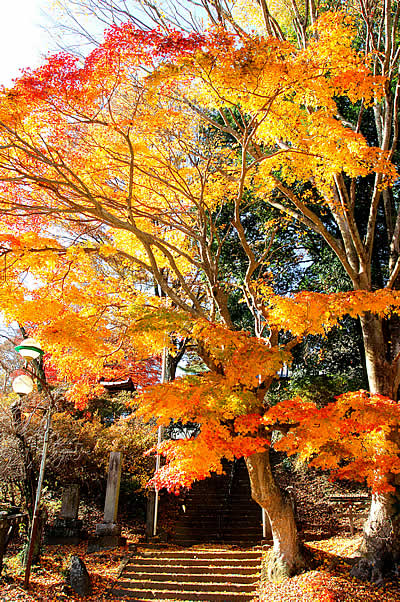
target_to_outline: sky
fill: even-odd
[[[41,61],[41,53],[46,53],[49,46],[49,39],[44,30],[39,26],[44,20],[40,10],[48,9],[50,4],[49,0],[3,0],[1,9],[0,30],[0,83],[7,86],[12,83],[12,79],[18,76],[21,68],[29,66],[37,66]]]
[[[47,52],[50,43],[48,37],[39,24],[43,19],[41,11],[49,6],[49,0],[3,0],[1,9],[0,30],[0,85],[8,86],[12,84],[12,79],[18,77],[21,68],[39,65],[42,61],[41,54]],[[4,328],[3,317],[0,312],[0,331]]]

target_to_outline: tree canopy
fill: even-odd
[[[163,445],[170,462],[155,480],[172,488],[220,469],[219,458],[246,455],[255,497],[270,515],[276,545],[290,567],[300,566],[296,538],[288,546],[281,521],[292,521],[289,503],[279,502],[266,459],[271,431],[265,394],[281,367],[290,362],[293,347],[308,334],[324,334],[346,315],[361,318],[371,397],[355,396],[360,402],[375,403],[379,446],[391,451],[389,465],[377,456],[366,472],[380,470],[381,479],[370,479],[382,503],[393,510],[397,468],[397,421],[387,433],[381,425],[389,410],[380,397],[396,400],[400,380],[397,283],[400,268],[395,156],[398,132],[398,9],[389,2],[375,6],[384,26],[379,36],[373,25],[360,42],[359,15],[327,10],[317,18],[315,4],[290,27],[269,12],[266,2],[242,11],[255,19],[252,32],[222,15],[228,25],[190,33],[172,29],[139,30],[130,23],[112,25],[103,42],[81,64],[77,58],[61,52],[35,71],[28,70],[0,98],[0,202],[4,272],[0,295],[5,314],[33,327],[43,341],[59,374],[77,383],[70,396],[82,404],[94,390],[95,376],[108,367],[129,369],[128,354],[141,361],[170,343],[167,334],[192,342],[209,371],[202,376],[190,376],[143,393],[142,414],[167,425],[171,418],[202,424],[198,438]],[[274,292],[270,264],[282,230],[294,223],[313,232],[335,253],[353,289],[327,294],[305,291],[283,296]],[[385,213],[388,251],[378,258],[385,281],[377,291],[372,267]],[[246,305],[253,321],[251,333],[236,330],[231,301],[233,295]],[[263,238],[254,237],[248,219],[262,204],[276,210],[259,223]],[[232,246],[232,232],[242,257],[240,271],[224,269],[223,258]],[[352,428],[363,433],[362,404],[354,410]],[[375,140],[368,138],[372,107],[375,117]],[[346,459],[357,453],[352,430]],[[360,13],[366,28],[374,15]],[[315,451],[327,448],[316,440]],[[300,405],[305,420],[308,408]],[[344,418],[339,411],[330,418]]]

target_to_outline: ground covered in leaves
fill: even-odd
[[[40,567],[33,567],[30,579],[30,586],[28,592],[23,589],[24,573],[18,554],[7,555],[0,582],[0,602],[13,602],[17,601],[30,602],[36,601],[53,602],[60,600],[83,600],[75,595],[66,582],[66,572],[71,556],[75,555],[83,560],[91,578],[92,586],[92,594],[84,598],[86,602],[96,602],[105,599],[107,593],[111,588],[121,571],[124,561],[130,553],[130,548],[134,545],[138,538],[136,533],[128,528],[124,528],[122,535],[127,538],[127,545],[121,548],[87,554],[87,542],[83,542],[78,545],[62,545],[44,546]]]
[[[315,565],[314,569],[290,579],[285,580],[278,584],[264,584],[259,602],[400,602],[400,586],[398,582],[388,580],[380,587],[362,582],[349,576],[351,565],[351,558],[360,543],[360,535],[354,537],[338,536],[313,542],[307,542],[307,546],[313,554]]]
[[[331,503],[331,495],[351,493],[356,494],[366,492],[359,485],[348,483],[330,483],[326,475],[307,471],[295,471],[291,465],[278,462],[275,468],[282,486],[290,491],[296,507],[296,512],[302,536],[313,557],[312,570],[277,584],[263,584],[259,602],[400,602],[400,584],[387,580],[381,587],[363,583],[350,577],[351,559],[359,544],[361,528],[365,513],[360,511],[354,518],[354,526],[358,534],[350,538],[348,516],[336,505]],[[77,555],[84,561],[92,580],[93,590],[91,595],[84,600],[88,602],[111,600],[107,595],[120,574],[124,561],[144,530],[143,523],[134,523],[125,516],[121,521],[124,535],[127,539],[127,547],[114,550],[87,554],[87,541],[77,546],[44,546],[41,566],[33,569],[28,593],[23,588],[24,571],[17,556],[23,542],[22,537],[13,542],[6,557],[0,584],[0,602],[32,602],[36,601],[53,602],[60,600],[83,601],[75,595],[65,582],[66,570],[71,555]],[[81,506],[80,513],[87,528],[101,521],[102,513],[97,508]],[[164,526],[164,530],[173,529],[173,523]],[[163,519],[172,520],[167,511]]]
[[[309,470],[303,466],[295,468],[295,462],[286,458],[282,461],[283,454],[278,454],[271,455],[274,466],[274,473],[279,484],[283,488],[290,494],[295,506],[297,524],[304,541],[314,541],[319,538],[326,539],[339,533],[350,534],[348,512],[345,506],[333,502],[331,498],[349,495],[358,496],[368,496],[368,489],[359,483],[348,481],[331,481],[328,473],[316,470]],[[368,512],[368,502],[364,507],[358,506],[354,513],[353,520],[355,531],[361,532],[363,524]]]
[[[4,559],[4,565],[0,580],[0,602],[32,602],[36,601],[51,602],[66,600],[84,600],[76,595],[66,583],[66,576],[71,556],[75,555],[83,560],[91,578],[93,594],[83,599],[88,602],[94,602],[105,600],[107,593],[113,585],[119,574],[126,559],[142,534],[145,526],[140,522],[129,521],[123,516],[120,521],[122,525],[122,534],[127,540],[126,546],[121,548],[87,554],[87,541],[83,541],[78,545],[44,545],[40,566],[32,567],[29,591],[23,590],[24,574],[24,569],[21,564],[19,553],[26,538],[21,536],[12,541]],[[84,525],[92,535],[94,525],[102,521],[102,512],[94,506],[81,503],[80,512]]]
[[[27,593],[23,588],[24,572],[17,557],[9,558],[0,583],[0,600],[9,602],[20,601],[35,601],[40,600],[44,602],[59,600],[83,600],[75,595],[65,583],[65,572],[70,555],[78,555],[84,562],[92,580],[92,595],[85,598],[88,602],[103,600],[107,591],[111,587],[118,575],[122,560],[127,550],[121,549],[92,554],[86,554],[86,542],[76,546],[53,546],[45,548],[40,567],[32,570],[29,589]]]
[[[306,544],[314,558],[314,568],[304,574],[285,580],[278,584],[265,584],[262,588],[260,602],[400,602],[400,584],[388,580],[382,587],[363,583],[349,576],[351,557],[358,545],[360,537],[336,536]],[[92,595],[85,598],[88,602],[111,600],[107,595],[118,576],[124,559],[129,553],[129,547],[91,554],[86,554],[86,542],[76,546],[47,546],[44,550],[41,567],[32,572],[29,593],[23,589],[23,570],[16,556],[8,556],[0,587],[0,602],[32,602],[40,600],[46,602],[61,600],[82,601],[65,584],[65,571],[70,555],[74,554],[83,559],[91,576],[93,587]],[[128,544],[133,545],[138,536],[126,529],[125,534],[128,538]]]

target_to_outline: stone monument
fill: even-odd
[[[63,544],[76,544],[83,539],[87,538],[87,533],[83,529],[82,520],[78,519],[78,514],[80,498],[79,484],[70,484],[63,487],[62,498],[62,505],[59,515],[55,520],[53,524],[46,528],[46,543],[50,545]]]
[[[92,594],[92,588],[91,579],[84,563],[78,556],[72,555],[68,569],[67,582],[75,593],[82,597]]]
[[[121,475],[122,461],[122,456],[121,452],[111,452],[110,455],[106,493],[103,522],[96,525],[96,529],[95,536],[89,539],[88,552],[93,552],[105,549],[109,549],[125,545],[127,540],[121,536],[121,526],[117,523],[118,505]]]

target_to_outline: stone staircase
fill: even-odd
[[[220,543],[243,546],[254,545],[262,541],[262,518],[260,506],[251,499],[250,484],[246,466],[244,460],[239,460],[227,467],[227,474],[223,476],[214,476],[209,479],[195,483],[186,496],[182,501],[180,516],[173,529],[172,542],[185,547],[203,543]]]
[[[244,602],[256,600],[261,558],[261,550],[236,550],[225,547],[205,547],[193,549],[172,549],[171,545],[164,548],[158,547],[147,547],[140,549],[138,554],[131,558],[125,567],[120,579],[108,596],[112,600],[127,599],[145,601],[184,600],[188,602],[201,600],[209,602]]]
[[[139,553],[130,559],[109,596],[110,600],[184,600],[188,602],[200,600],[211,602],[244,602],[256,600],[262,551],[254,547],[262,542],[261,508],[251,500],[249,479],[244,461],[239,461],[227,466],[226,475],[213,477],[195,484],[185,497],[180,500],[180,515],[172,530],[169,544],[151,543],[139,549]]]

